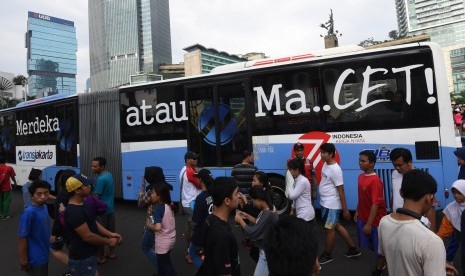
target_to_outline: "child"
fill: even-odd
[[[155,232],[155,252],[157,257],[158,269],[158,276],[170,275],[169,276],[177,275],[172,265],[170,257],[170,253],[175,244],[176,236],[174,213],[171,209],[170,204],[171,204],[170,191],[168,184],[162,182],[154,185],[151,191],[151,198],[153,203],[155,204],[153,212],[153,223],[146,226],[148,229]]]
[[[264,250],[264,238],[268,231],[278,219],[277,213],[272,211],[273,203],[272,205],[270,190],[259,186],[253,186],[250,190],[249,194],[252,200],[254,206],[261,210],[260,213],[256,219],[248,214],[240,211],[236,212],[235,221],[240,224],[246,233],[250,236],[254,243],[259,249],[259,258],[254,275],[268,275],[268,270]],[[252,226],[247,225],[244,220],[245,219],[249,220]]]
[[[451,190],[455,200],[446,206],[447,207],[443,210],[444,216],[437,234],[443,239],[450,236],[450,241],[448,246],[446,250],[446,261],[451,264],[452,264],[456,252],[457,252],[459,245],[459,238],[461,230],[461,215],[465,207],[465,180],[460,179],[453,182]]]
[[[50,244],[50,219],[47,212],[46,206],[46,202],[49,196],[50,186],[46,181],[36,181],[29,187],[32,203],[26,208],[21,216],[19,224],[19,241],[18,245],[21,269],[31,275],[48,275],[48,267]]]
[[[360,168],[363,172],[358,176],[358,204],[354,219],[357,223],[357,229],[359,248],[368,248],[374,251],[377,259],[376,269],[372,275],[382,275],[382,270],[386,260],[378,253],[378,228],[381,218],[386,215],[386,205],[383,193],[383,186],[382,182],[378,176],[374,171],[374,167],[376,162],[376,155],[371,151],[365,150],[359,153],[359,164]]]

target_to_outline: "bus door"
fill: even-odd
[[[200,154],[198,162],[199,167],[228,167],[227,169],[223,169],[212,171],[214,177],[221,176],[230,176],[230,167],[242,161],[241,154],[246,150],[251,150],[251,134],[250,127],[247,123],[247,114],[245,93],[246,89],[246,82],[243,81],[224,83],[193,87],[186,87],[185,91],[187,96],[189,119],[188,124],[188,148]]]

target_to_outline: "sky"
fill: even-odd
[[[356,44],[372,36],[376,40],[386,40],[390,30],[397,30],[395,7],[395,0],[329,0],[321,1],[299,0],[228,0],[170,0],[171,39],[173,63],[182,62],[184,53],[183,48],[198,43],[210,48],[234,54],[244,54],[250,52],[262,52],[273,58],[291,55],[308,53],[324,49],[323,38],[319,36],[328,32],[319,26],[329,20],[330,9],[333,10],[335,29],[343,35],[339,37],[339,46]],[[82,92],[85,88],[86,79],[90,76],[89,57],[88,0],[2,0],[2,15],[0,19],[0,71],[27,76],[27,64],[24,34],[27,30],[27,22],[28,10],[75,22],[78,43],[77,60],[77,92]]]

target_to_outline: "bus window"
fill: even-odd
[[[125,92],[121,94],[121,138],[122,142],[161,141],[185,139],[185,120],[187,120],[185,112],[185,104],[183,100],[183,90],[178,86],[169,86],[167,87],[157,87]]]
[[[187,96],[188,94],[189,132],[189,148],[199,154],[200,154],[198,162],[199,166],[217,166],[216,132],[215,109],[213,103],[213,88],[209,86],[209,87],[196,88],[188,89]]]
[[[428,68],[433,68],[430,57],[425,53],[407,56],[397,55],[374,59],[362,59],[347,61],[341,61],[336,64],[322,67],[321,74],[323,80],[325,104],[331,107],[325,114],[326,127],[324,131],[345,131],[424,127],[439,126],[437,103],[428,103],[427,99],[430,95],[436,97],[435,85],[427,86]],[[431,93],[427,93],[429,88]]]
[[[292,71],[284,71],[277,73],[263,75],[253,76],[251,80],[251,91],[255,105],[255,112],[253,135],[289,134],[304,133],[313,130],[319,130],[322,128],[320,106],[321,98],[319,84],[319,71],[315,68],[308,68],[304,70]],[[266,106],[267,101],[272,104],[271,109]]]
[[[218,165],[223,166],[233,166],[243,161],[242,160],[241,155],[246,150],[251,150],[251,148],[246,117],[246,107],[242,83],[237,84],[223,85],[218,86],[218,118],[220,134],[220,141],[222,162]]]
[[[70,105],[56,106],[56,117],[59,119],[60,129],[56,134],[56,148],[57,152],[56,157],[56,164],[59,166],[77,166],[77,133],[78,129],[77,120],[77,115],[75,112],[75,104],[68,104]]]
[[[7,163],[16,163],[16,154],[15,150],[16,140],[15,142],[16,132],[15,123],[13,114],[7,114],[0,117],[0,154],[4,155],[7,159]]]

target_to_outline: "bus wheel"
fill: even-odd
[[[285,194],[285,191],[281,188],[273,185],[272,190],[273,204],[276,208],[277,212],[279,215],[284,214],[288,214],[290,210],[290,202],[287,198]]]
[[[283,176],[276,174],[271,174],[268,174],[269,180],[271,185],[273,201],[273,205],[274,205],[279,215],[284,214],[288,214],[290,211],[290,202],[286,196],[285,191],[285,180]]]

